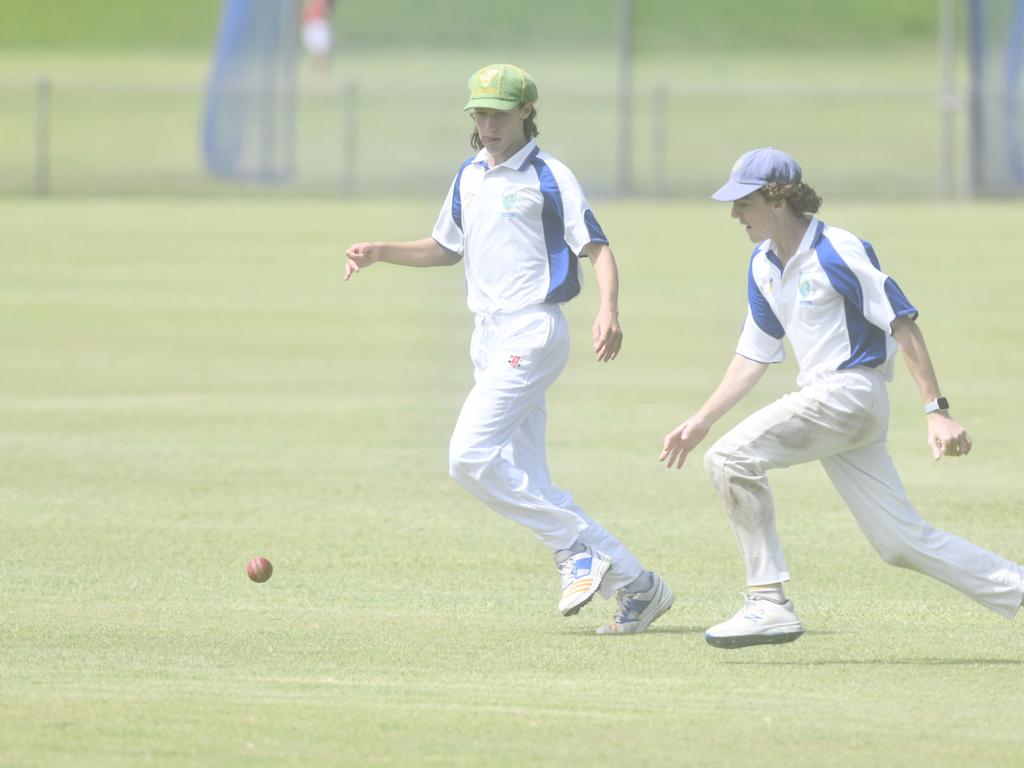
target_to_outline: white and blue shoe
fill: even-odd
[[[561,596],[558,608],[564,616],[570,616],[575,614],[592,599],[597,592],[604,576],[611,564],[610,558],[588,547],[582,551],[571,555],[557,565],[561,575]]]
[[[628,592],[623,589],[617,593],[618,607],[612,623],[598,628],[596,634],[626,634],[643,632],[659,617],[670,609],[674,601],[674,594],[656,573],[652,573],[653,586],[645,592]]]
[[[712,627],[705,632],[705,641],[716,647],[730,649],[754,645],[787,643],[796,640],[804,633],[804,628],[796,614],[791,600],[779,603],[757,594],[746,594],[744,607],[730,619]]]

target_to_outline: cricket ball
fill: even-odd
[[[246,570],[249,577],[252,581],[260,583],[265,582],[270,578],[273,572],[273,567],[270,561],[263,557],[256,557],[249,561]]]

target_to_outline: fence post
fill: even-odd
[[[955,196],[955,171],[954,126],[956,114],[959,106],[956,89],[956,47],[955,0],[939,0],[939,27],[940,85],[941,91],[939,99],[940,124],[937,191],[939,199],[949,199]]]
[[[618,133],[616,190],[619,195],[626,195],[632,191],[632,158],[633,146],[631,129],[633,105],[632,70],[633,44],[632,17],[632,0],[618,0],[618,30],[617,34],[618,50]]]
[[[969,110],[968,145],[968,170],[966,178],[966,197],[973,198],[981,187],[984,180],[983,155],[985,128],[985,116],[983,106],[983,84],[986,80],[983,29],[985,5],[979,0],[967,0],[969,17],[967,35],[970,80],[968,106]]]
[[[342,162],[341,185],[341,193],[346,196],[354,195],[356,184],[357,158],[358,152],[357,141],[358,82],[354,80],[347,80],[342,88],[341,95],[342,121],[341,140]]]
[[[40,196],[47,196],[50,191],[50,159],[51,107],[52,85],[49,76],[43,76],[37,82],[36,92],[35,159],[35,195]]]
[[[666,197],[668,193],[667,172],[667,141],[668,105],[669,95],[667,82],[659,81],[654,86],[652,95],[651,116],[651,189],[653,196],[660,198]]]

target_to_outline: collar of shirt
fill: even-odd
[[[787,265],[797,260],[804,254],[814,250],[823,235],[824,223],[819,221],[816,217],[812,216],[801,241]],[[767,244],[766,255],[769,261],[782,272],[783,266],[777,254],[775,241],[768,240]]]
[[[520,149],[517,153],[502,163],[492,168],[488,165],[487,158],[488,157],[486,149],[481,149],[478,153],[474,160],[474,164],[478,164],[485,170],[494,170],[505,167],[518,171],[523,171],[532,159],[534,154],[539,151],[537,144],[535,139],[530,139],[524,147]]]

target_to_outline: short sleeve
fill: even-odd
[[[608,244],[608,240],[590,207],[579,183],[574,174],[564,164],[548,159],[547,163],[551,170],[561,197],[564,229],[564,240],[574,254],[580,254],[583,248],[591,242]]]
[[[750,262],[747,285],[748,302],[747,313],[737,347],[737,354],[759,363],[778,363],[783,361],[785,356],[783,340],[785,335],[785,331],[773,309],[762,291],[755,273],[755,265],[760,249],[755,249]],[[771,277],[762,277],[770,286]]]
[[[919,313],[896,282],[882,271],[871,244],[851,236],[833,242],[831,238],[824,238],[818,246],[819,261],[834,289],[860,310],[866,321],[890,335],[892,322],[897,318],[905,316],[915,320]]]
[[[463,228],[461,184],[463,172],[473,159],[464,162],[452,183],[445,201],[438,215],[432,234],[433,239],[446,249],[461,256],[464,252],[465,241]]]
[[[748,307],[748,312],[741,333],[736,351],[739,355],[759,363],[781,363],[785,358],[783,339],[774,337],[762,330],[755,321]]]

